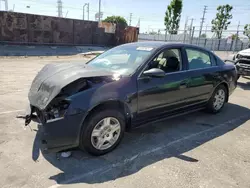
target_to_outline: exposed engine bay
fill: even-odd
[[[113,80],[109,77],[93,77],[89,78],[81,78],[69,84],[63,88],[62,89],[60,93],[49,103],[45,110],[45,116],[46,120],[49,120],[58,118],[63,117],[70,103],[66,98],[80,92],[88,89],[92,87],[94,87],[95,84],[103,84],[111,81]]]

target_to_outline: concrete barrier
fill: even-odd
[[[38,45],[40,46],[20,45],[0,45],[0,56],[55,56],[74,55],[88,52],[99,51],[104,51],[108,49],[107,47],[91,46],[43,46]]]

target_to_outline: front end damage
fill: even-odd
[[[241,76],[241,75],[244,76],[250,76],[250,55],[245,55],[237,54],[234,59],[235,61],[235,67],[236,65],[238,75]]]
[[[84,116],[86,115],[86,110],[73,106],[72,96],[78,94],[82,94],[87,91],[111,81],[111,72],[95,71],[90,73],[88,68],[86,71],[85,67],[78,67],[76,71],[75,67],[73,72],[68,70],[46,75],[44,70],[40,71],[32,83],[29,93],[29,100],[30,104],[25,116],[25,125],[27,125],[33,120],[39,123],[39,131],[41,134],[41,138],[42,144],[41,149],[46,152],[56,152],[66,150],[72,148],[77,147],[79,143],[79,134]],[[90,100],[83,97],[83,100]],[[47,76],[40,75],[42,74]]]

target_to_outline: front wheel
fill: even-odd
[[[211,112],[212,113],[218,113],[223,108],[225,103],[226,103],[227,94],[227,90],[224,85],[221,85],[217,87],[214,92],[208,103],[207,107],[207,111]]]
[[[240,77],[240,75],[237,75],[237,81]]]
[[[125,122],[123,114],[117,110],[108,110],[103,109],[105,110],[98,111],[93,114],[89,117],[87,122],[83,125],[83,131],[81,135],[80,143],[79,145],[80,149],[85,150],[89,153],[93,155],[102,155],[111,151],[119,144],[123,137],[125,129]]]

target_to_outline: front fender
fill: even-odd
[[[79,127],[77,140],[79,143],[81,133],[83,128],[84,122],[90,113],[95,109],[104,104],[111,103],[119,103],[123,105],[124,106],[124,110],[126,117],[126,119],[131,119],[132,114],[131,110],[129,106],[126,102],[126,97],[121,96],[118,92],[110,91],[111,92],[101,93],[97,90],[99,89],[90,89],[85,91],[76,94],[76,95],[70,97],[69,99],[71,102],[70,106],[68,110],[70,115],[71,114],[82,113],[83,115],[81,120],[81,124]]]

